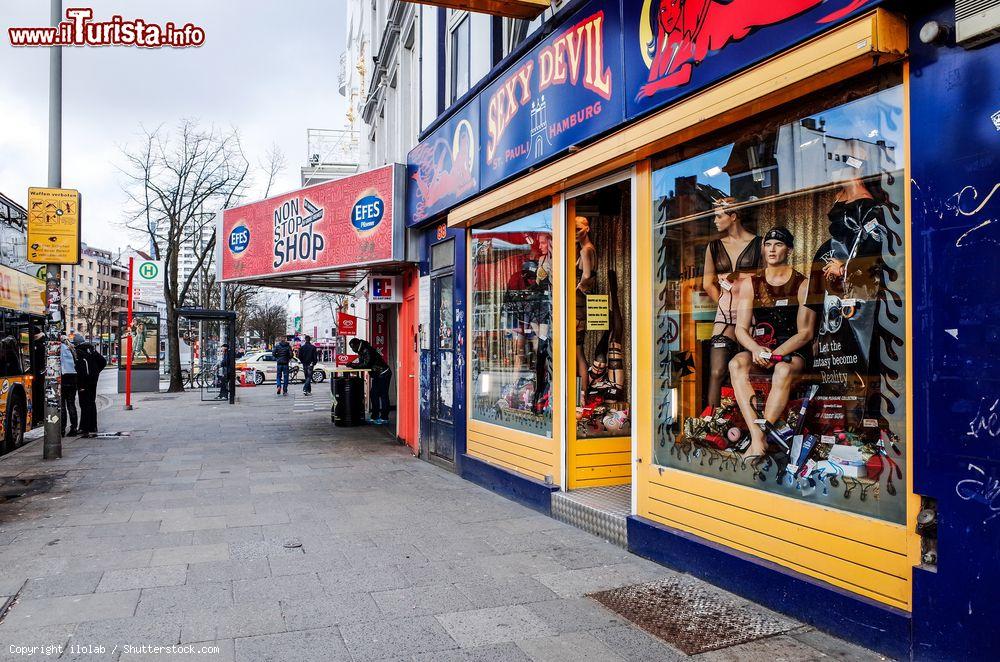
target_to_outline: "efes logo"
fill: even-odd
[[[365,232],[373,230],[383,219],[385,208],[384,201],[376,195],[369,194],[356,201],[352,209],[351,216],[351,223],[358,231]]]
[[[245,224],[241,223],[233,227],[230,232],[227,241],[228,248],[232,254],[239,255],[245,251],[249,244],[250,238],[250,230]]]

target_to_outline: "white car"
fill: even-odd
[[[267,382],[275,382],[277,377],[277,363],[270,350],[253,354],[248,354],[236,360],[236,368],[237,372],[249,369],[254,369],[254,380],[257,385],[261,385]],[[293,357],[289,363],[289,381],[294,382],[302,371],[300,361]],[[317,364],[313,372],[312,383],[320,383],[326,380],[327,371],[322,364]]]

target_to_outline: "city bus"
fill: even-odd
[[[0,264],[0,428],[2,435],[0,454],[10,452],[24,443],[25,431],[44,422],[44,352],[32,352],[32,339],[45,325],[44,283],[36,278]]]

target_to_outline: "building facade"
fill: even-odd
[[[61,269],[63,297],[66,319],[66,328],[99,340],[104,351],[111,352],[111,343],[118,334],[118,314],[126,309],[128,294],[128,278],[127,267],[118,262],[110,251],[82,243],[80,264],[74,265],[63,265]]]
[[[396,137],[379,146],[379,121],[392,122],[412,99],[397,97],[410,33],[424,65],[432,60],[420,43],[444,44],[445,66],[430,65],[437,97],[422,86],[419,142],[407,153],[407,241],[419,247],[420,454],[496,491],[607,536],[639,554],[698,575],[773,608],[902,659],[987,659],[998,645],[988,587],[998,582],[994,498],[1000,459],[986,440],[996,387],[987,335],[996,307],[970,295],[997,277],[988,229],[996,209],[1000,69],[988,26],[975,37],[951,4],[842,0],[759,3],[581,1],[568,2],[506,54],[489,39],[472,39],[473,63],[488,49],[498,60],[468,77],[448,56],[462,51],[459,6],[477,2],[448,2],[449,8],[385,6],[389,35],[383,36],[363,118],[373,126],[373,158],[396,159]]]

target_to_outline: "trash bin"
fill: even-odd
[[[331,410],[331,417],[334,424],[341,427],[351,427],[361,425],[365,423],[364,409],[365,405],[364,379],[356,375],[344,375],[331,380],[331,387],[333,394],[333,402]]]

